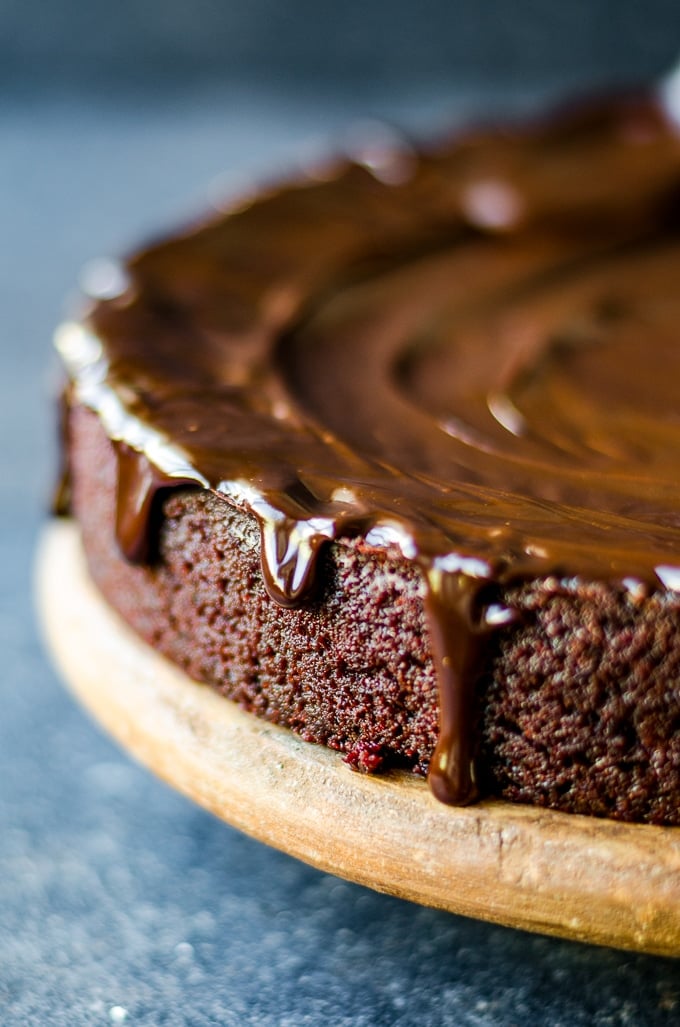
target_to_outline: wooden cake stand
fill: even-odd
[[[371,778],[351,771],[337,754],[302,741],[288,731],[260,721],[188,677],[143,642],[108,607],[88,577],[76,527],[67,521],[49,524],[42,539],[37,564],[39,607],[47,643],[64,678],[89,711],[126,749],[173,786],[237,828],[312,865],[355,882],[426,905],[511,926],[596,943],[666,955],[680,955],[680,829],[630,825],[491,801],[463,809],[444,806],[432,798],[424,781],[402,774]]]

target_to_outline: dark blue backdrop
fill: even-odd
[[[0,4],[0,75],[139,78],[143,76],[216,76],[365,83],[437,80],[453,83],[495,82],[533,86],[548,82],[601,82],[658,75],[674,61],[680,42],[680,6],[676,0],[488,0],[344,0],[190,0],[118,0],[106,4],[83,0],[4,0]]]

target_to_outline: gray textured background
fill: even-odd
[[[428,911],[336,881],[238,835],[166,789],[104,739],[63,692],[40,649],[33,618],[30,581],[34,543],[48,496],[53,464],[50,337],[87,259],[119,251],[163,226],[202,210],[217,179],[224,190],[294,165],[300,154],[340,144],[357,116],[384,115],[420,133],[478,111],[531,107],[569,87],[656,77],[672,62],[679,42],[677,3],[500,2],[403,4],[253,1],[239,5],[197,0],[193,4],[124,0],[112,5],[0,0],[0,256],[2,473],[0,477],[0,633],[4,658],[0,689],[0,1024],[72,1026],[121,1022],[149,1025],[478,1025],[649,1025],[677,1023],[680,1013],[679,964],[535,937]]]
[[[343,0],[240,0],[166,0],[117,0],[111,3],[64,0],[50,4],[40,0],[2,0],[3,29],[0,33],[0,66],[8,74],[24,74],[28,65],[39,75],[127,75],[134,79],[151,74],[244,76],[299,84],[304,78],[333,80],[341,91],[350,80],[383,82],[393,87],[415,79],[474,84],[495,80],[504,84],[542,85],[548,80],[601,81],[656,74],[674,58],[679,40],[673,36],[680,14],[676,0],[444,0]]]

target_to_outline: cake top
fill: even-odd
[[[91,393],[93,359],[100,378],[130,417],[119,436],[170,473],[196,481],[232,498],[333,534],[359,530],[430,557],[459,556],[479,562],[478,574],[583,573],[649,579],[680,552],[680,410],[678,406],[680,278],[680,140],[659,104],[637,98],[570,113],[528,129],[471,133],[428,155],[410,150],[368,153],[372,167],[342,162],[274,192],[132,258],[124,293],[94,305],[87,324],[104,348],[84,358]],[[133,556],[142,542],[129,537],[126,546]]]
[[[58,340],[80,401],[96,410],[120,450],[118,537],[128,557],[142,560],[148,552],[147,518],[154,490],[177,483],[206,487],[254,513],[262,528],[263,569],[270,593],[283,605],[298,602],[311,587],[317,551],[328,539],[361,534],[371,545],[396,548],[423,567],[438,659],[451,661],[453,650],[475,648],[480,632],[513,618],[499,603],[473,601],[480,588],[538,574],[598,577],[635,587],[680,587],[680,408],[678,404],[680,299],[680,138],[661,102],[638,96],[573,110],[527,127],[474,131],[431,151],[368,149],[360,162],[339,161],[133,256],[120,294],[94,302],[83,325],[63,328]]]

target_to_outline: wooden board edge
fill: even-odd
[[[407,775],[368,777],[352,772],[336,753],[303,742],[292,733],[259,720],[188,677],[139,639],[105,603],[88,574],[76,525],[63,519],[45,526],[36,563],[36,599],[45,640],[62,675],[82,703],[122,746],[173,786],[235,827],[304,861],[352,881],[426,905],[527,930],[663,955],[680,955],[680,829],[624,824],[491,801],[461,810],[443,806],[432,798],[424,782]]]

